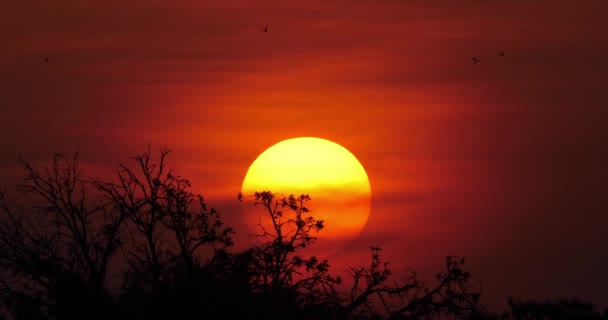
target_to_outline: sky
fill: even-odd
[[[192,181],[194,188],[238,230],[244,226],[237,195],[249,166],[261,152],[281,140],[303,136],[314,136],[336,142],[354,154],[366,170],[373,193],[369,218],[359,237],[329,260],[337,273],[354,264],[368,264],[370,245],[383,247],[382,256],[396,272],[407,265],[430,277],[444,268],[446,255],[466,256],[475,280],[481,281],[483,301],[493,309],[505,308],[507,296],[543,299],[575,296],[607,309],[608,247],[605,241],[608,207],[608,99],[606,95],[608,4],[605,0],[573,1],[412,1],[406,0],[268,1],[57,1],[9,0],[0,12],[0,146],[0,182],[3,186],[21,179],[20,158],[42,165],[58,152],[72,153],[78,150],[86,174],[96,177],[111,177],[113,166],[148,148],[170,147],[169,166]],[[481,60],[474,66],[471,57]]]

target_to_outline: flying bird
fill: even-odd
[[[46,57],[44,60],[44,62],[49,62],[49,57]]]
[[[473,57],[471,58],[474,65],[476,66],[477,63],[481,61],[482,60],[477,59],[479,58]]]
[[[264,26],[266,27],[261,27],[262,31],[264,32],[268,32],[268,25]]]
[[[504,48],[503,50],[498,51],[498,53],[500,56],[504,56],[505,54]]]

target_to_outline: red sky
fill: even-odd
[[[605,286],[608,280],[608,248],[605,242],[608,207],[608,100],[606,96],[608,7],[607,1],[416,1],[396,0],[366,1],[180,1],[24,1],[4,3],[0,16],[0,146],[0,183],[14,183],[20,176],[18,157],[44,163],[53,153],[78,151],[90,175],[108,176],[115,164],[145,150],[148,142],[154,149],[166,144],[172,151],[169,164],[189,180],[235,227],[241,223],[236,196],[248,167],[262,151],[281,140],[299,136],[315,136],[337,142],[351,151],[367,170],[373,193],[371,216],[362,234],[348,249],[333,258],[336,273],[349,264],[367,263],[369,245],[379,245],[395,270],[408,266],[430,275],[441,270],[446,255],[467,256],[475,278],[482,281],[484,300],[493,308],[503,308],[509,295],[525,298],[556,298],[573,295],[608,308]],[[471,62],[473,55],[482,61],[475,67]],[[259,29],[268,23],[268,34]],[[505,49],[504,58],[496,52]]]

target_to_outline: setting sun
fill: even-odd
[[[241,318],[243,312],[256,319],[493,319],[516,320],[529,310],[535,318],[608,320],[608,231],[608,97],[606,93],[608,0],[506,1],[250,1],[141,1],[6,0],[0,11],[3,49],[0,54],[0,225],[0,319],[182,319],[194,314],[203,318]]]
[[[369,216],[371,200],[371,188],[365,169],[353,154],[341,145],[324,139],[309,137],[301,137],[282,141],[270,147],[257,157],[248,170],[242,185],[242,194],[251,195],[256,191],[263,191],[267,190],[284,195],[310,194],[312,200],[308,205],[314,217],[325,221],[325,229],[316,237],[325,239],[323,243],[333,242],[334,249],[355,237],[365,225]],[[260,221],[263,225],[266,218],[262,211],[247,212],[247,220],[253,229]]]

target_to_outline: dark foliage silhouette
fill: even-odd
[[[79,166],[78,153],[71,157],[56,155],[48,167],[39,169],[22,160],[25,176],[21,183],[4,189],[0,197],[0,318],[17,319],[184,319],[196,315],[209,319],[239,318],[244,312],[252,319],[595,319],[608,319],[608,312],[597,312],[593,305],[575,299],[542,303],[509,299],[510,310],[500,316],[484,311],[479,288],[471,285],[471,273],[464,268],[465,258],[448,255],[444,271],[439,273],[433,282],[422,281],[412,269],[403,279],[395,279],[389,264],[381,259],[381,247],[372,246],[370,264],[351,267],[344,277],[332,274],[328,261],[306,253],[308,248],[315,245],[317,232],[323,232],[324,222],[313,216],[308,208],[311,196],[280,195],[266,190],[247,195],[239,194],[237,199],[261,207],[267,223],[259,223],[258,242],[245,250],[232,251],[234,231],[223,223],[219,212],[207,206],[202,196],[191,191],[191,182],[167,168],[168,149],[162,148],[156,158],[147,147],[146,152],[130,157],[130,164],[118,164],[113,180],[86,179]]]
[[[511,297],[508,300],[510,311],[504,314],[502,318],[505,319],[522,320],[526,319],[560,319],[569,320],[580,319],[593,320],[608,319],[608,310],[601,312],[595,309],[594,305],[574,298],[570,299],[561,299],[557,301],[550,301],[540,302],[532,300],[519,301]]]

